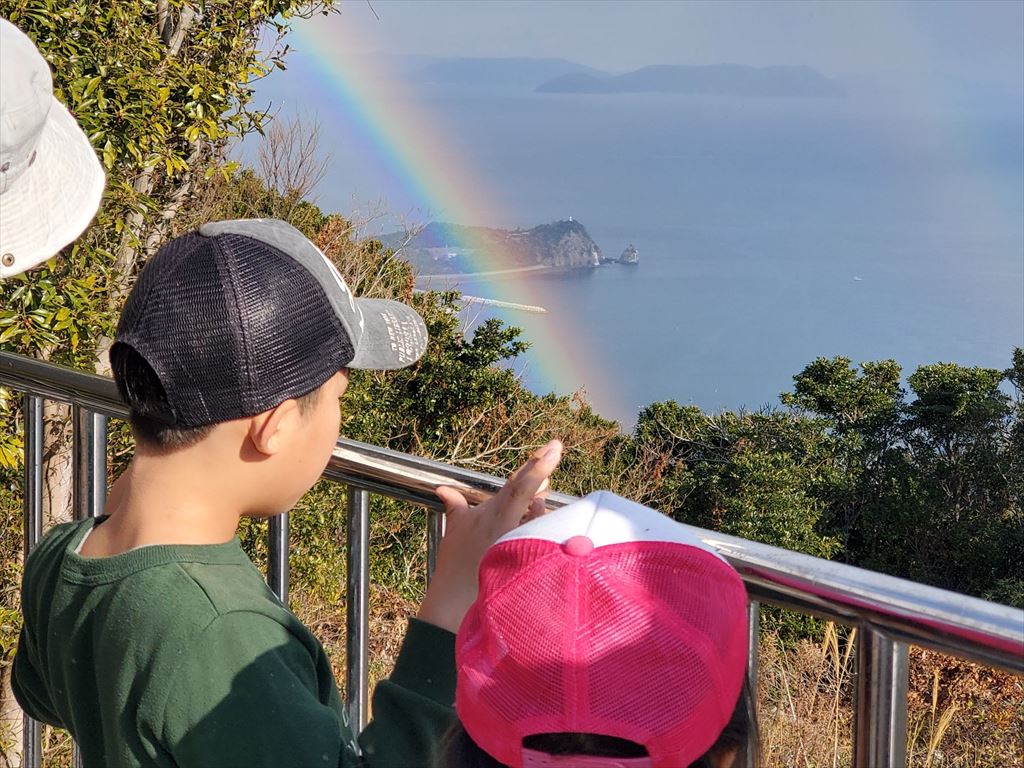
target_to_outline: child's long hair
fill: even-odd
[[[722,761],[733,755],[732,768],[740,768],[746,764],[760,766],[759,732],[756,714],[756,704],[748,678],[744,683],[740,696],[731,718],[713,746],[688,768],[720,768]],[[560,734],[541,734],[525,738],[523,746],[556,755],[583,755],[630,758],[647,756],[643,747],[633,742],[597,734],[564,733]],[[456,721],[447,733],[440,744],[440,755],[437,768],[507,768],[477,746],[460,723]]]

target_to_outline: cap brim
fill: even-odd
[[[411,365],[419,359],[426,349],[428,336],[424,321],[414,309],[397,301],[380,299],[358,298],[355,302],[361,313],[362,333],[349,366],[356,369],[393,370]]]
[[[54,99],[36,149],[36,158],[0,197],[0,254],[9,255],[15,259],[11,265],[0,264],[0,278],[6,278],[31,268],[51,258],[80,235],[93,219],[102,199],[105,179],[101,165],[89,141],[71,114],[61,103]]]
[[[691,528],[659,512],[606,491],[598,491],[565,506],[534,519],[501,537],[498,543],[519,539],[540,539],[562,544],[574,536],[586,536],[597,547],[630,542],[671,542],[697,547],[717,555],[697,535]]]

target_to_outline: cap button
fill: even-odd
[[[594,542],[587,536],[578,535],[570,538],[563,544],[563,549],[566,554],[577,557],[581,557],[589,555],[594,550]]]

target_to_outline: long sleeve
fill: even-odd
[[[359,737],[365,765],[377,768],[422,768],[433,764],[440,739],[455,720],[454,704],[455,688],[454,634],[431,624],[411,619],[392,675],[378,684],[373,695],[373,720]]]
[[[18,649],[14,659],[11,682],[14,696],[25,713],[38,720],[60,727],[65,727],[58,714],[50,698],[47,688],[39,672],[41,665],[28,626],[23,626],[20,635]]]

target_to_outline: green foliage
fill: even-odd
[[[23,564],[20,556],[23,540],[23,525],[20,500],[21,496],[20,478],[18,473],[0,466],[0,674],[6,671],[6,667],[12,663],[22,623],[20,611],[20,587]],[[4,734],[0,730],[0,744]]]
[[[251,105],[253,83],[274,67],[283,66],[284,46],[275,44],[266,55],[259,51],[261,36],[282,39],[288,16],[329,9],[332,2],[301,2],[297,0],[220,1],[205,3],[199,8],[181,1],[95,4],[83,0],[0,0],[0,13],[21,28],[34,40],[53,69],[55,93],[79,120],[107,171],[107,189],[95,226],[57,261],[31,274],[32,291],[23,280],[0,284],[0,348],[90,367],[100,338],[110,336],[122,299],[142,259],[158,245],[163,231],[206,173],[231,171],[223,161],[227,143],[261,127],[267,116]]]
[[[287,47],[282,44],[289,18],[330,11],[334,0],[214,0],[197,5],[182,0],[98,3],[83,0],[0,0],[0,14],[28,33],[52,67],[55,94],[75,115],[104,165],[107,177],[104,200],[93,227],[57,259],[25,276],[0,283],[0,349],[93,370],[106,340],[112,338],[121,303],[144,259],[158,247],[178,213],[194,201],[196,192],[212,174],[227,176],[233,170],[225,155],[230,142],[263,126],[268,115],[252,106],[253,83],[273,68],[282,66]],[[0,395],[0,465],[11,465],[10,456],[20,451],[12,406]]]
[[[836,541],[816,531],[823,505],[814,493],[828,472],[830,440],[817,423],[780,412],[751,414],[726,412],[712,417],[692,406],[682,407],[671,401],[652,405],[641,412],[634,434],[635,450],[660,476],[660,487],[651,502],[684,522],[825,557],[835,551]]]
[[[916,399],[908,406],[909,426],[913,430],[916,443],[951,460],[978,446],[979,441],[987,443],[995,439],[1004,422],[1009,418],[1009,398],[999,390],[1004,377],[1003,372],[995,369],[967,368],[951,363],[921,366],[908,380]]]
[[[818,419],[836,439],[836,460],[843,471],[839,482],[820,498],[827,504],[823,530],[843,541],[843,557],[852,563],[963,592],[1001,595],[1005,600],[1021,600],[1014,580],[1024,567],[1024,516],[1021,505],[1022,489],[1020,381],[1024,381],[1024,356],[1018,348],[1014,353],[1014,366],[1005,371],[944,363],[922,366],[907,378],[913,399],[907,402],[899,382],[899,368],[891,361],[862,364],[862,375],[853,371],[847,358],[819,359],[795,377],[795,391],[782,396],[784,402]],[[1016,391],[1015,401],[1000,388],[1008,384]]]
[[[432,455],[443,453],[477,414],[500,400],[526,396],[510,371],[495,365],[518,355],[526,346],[518,339],[519,329],[506,327],[496,320],[488,320],[477,328],[469,340],[460,333],[453,294],[427,297],[416,303],[426,321],[431,340],[427,353],[415,369],[402,370],[386,376],[360,373],[355,380],[360,384],[346,406],[346,432],[359,439],[367,439],[386,424],[393,444],[402,446],[404,450],[425,451]],[[386,421],[381,425],[379,409],[385,405]]]
[[[893,360],[863,363],[860,373],[853,369],[849,358],[837,357],[832,359],[818,358],[794,378],[794,392],[781,394],[782,403],[825,417],[840,432],[869,428],[875,431],[879,426],[889,424],[897,418],[904,392],[900,384],[901,367]]]

